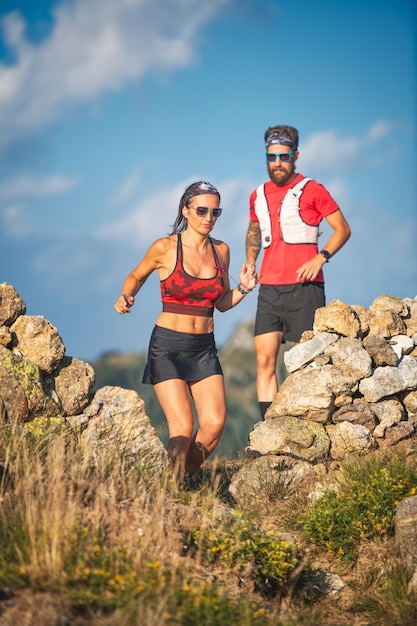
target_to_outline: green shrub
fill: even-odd
[[[396,506],[402,498],[416,494],[417,488],[417,470],[400,457],[392,457],[387,461],[375,459],[353,463],[345,467],[346,480],[341,491],[329,490],[308,508],[301,521],[301,525],[308,536],[319,546],[325,547],[331,555],[339,555],[343,561],[350,562],[356,558],[361,540],[374,538],[389,533]]]
[[[214,527],[205,529],[199,528],[193,532],[193,543],[199,545],[203,558],[208,564],[217,561],[225,563],[232,569],[244,570],[249,565],[253,567],[255,585],[256,589],[267,594],[285,590],[286,584],[291,573],[299,563],[298,559],[293,553],[293,546],[281,538],[273,531],[266,532],[244,519],[237,517],[232,517],[226,522],[218,521]]]

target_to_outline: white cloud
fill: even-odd
[[[25,37],[25,24],[19,12],[8,13],[2,22],[5,40],[17,60],[14,65],[0,64],[0,145],[39,129],[58,119],[74,106],[91,101],[111,91],[119,90],[131,82],[139,80],[152,71],[166,71],[185,66],[193,62],[199,31],[231,0],[118,0],[74,0],[57,5],[54,11],[54,25],[48,37],[39,43],[33,43]]]
[[[37,223],[35,214],[30,209],[31,202],[67,193],[75,188],[79,184],[77,180],[58,175],[52,175],[37,179],[31,176],[22,176],[0,182],[0,222],[4,234],[17,239],[32,239],[54,232],[52,225],[47,227]],[[66,230],[66,236],[70,232]]]
[[[385,120],[381,120],[374,123],[369,129],[367,133],[367,140],[372,143],[386,137],[390,131],[391,127]]]
[[[95,231],[95,236],[100,240],[122,241],[129,245],[137,246],[139,242],[145,242],[146,248],[156,238],[167,235],[177,216],[179,201],[187,186],[202,177],[195,176],[181,182],[169,189],[161,189],[147,197],[140,200],[134,208],[118,220],[105,223]],[[224,209],[218,231],[223,230],[222,225],[224,221],[236,235],[238,231],[241,237],[246,230],[249,218],[248,200],[249,194],[253,187],[250,182],[236,179],[232,179],[217,184],[222,197],[221,202]]]
[[[355,162],[360,148],[361,143],[359,139],[354,137],[341,137],[334,131],[331,130],[312,134],[305,144],[300,145],[300,162],[305,170],[311,168],[325,170],[346,169],[350,164]]]
[[[23,239],[30,236],[32,229],[27,216],[25,208],[21,204],[11,204],[0,209],[0,224],[1,222],[3,232],[8,234],[17,239]]]
[[[179,200],[190,181],[179,183],[171,189],[161,189],[140,201],[130,212],[116,221],[105,224],[98,228],[95,234],[98,239],[109,240],[120,240],[130,245],[135,245],[145,239],[150,246],[152,239],[166,235],[171,225],[175,221]]]
[[[375,157],[368,152],[378,141],[386,140],[389,136],[391,128],[390,124],[382,119],[371,125],[363,136],[350,136],[342,137],[336,131],[330,130],[312,134],[300,147],[300,155],[299,162],[302,169],[308,171],[340,171],[344,172],[361,169],[365,166],[381,164]]]
[[[64,177],[60,175],[52,175],[38,180],[30,176],[22,176],[6,181],[0,182],[0,200],[31,200],[64,194],[75,188],[77,184],[77,180]]]

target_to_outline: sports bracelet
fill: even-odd
[[[239,292],[240,293],[244,296],[248,295],[249,291],[245,291],[242,287],[240,283],[236,287]]]

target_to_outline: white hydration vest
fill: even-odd
[[[304,187],[312,179],[305,177],[292,188],[288,190],[282,202],[280,214],[280,219],[282,235],[282,239],[287,243],[294,244],[317,244],[319,235],[319,226],[310,225],[303,221],[300,215],[300,207],[299,203]],[[264,183],[257,188],[254,209],[259,221],[261,233],[262,244],[264,248],[269,247],[272,239],[271,218],[269,209],[265,193]]]

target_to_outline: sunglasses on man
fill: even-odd
[[[266,157],[268,162],[274,162],[278,159],[282,162],[289,162],[295,153],[293,150],[292,152],[278,153],[272,153],[268,152],[266,153]]]

